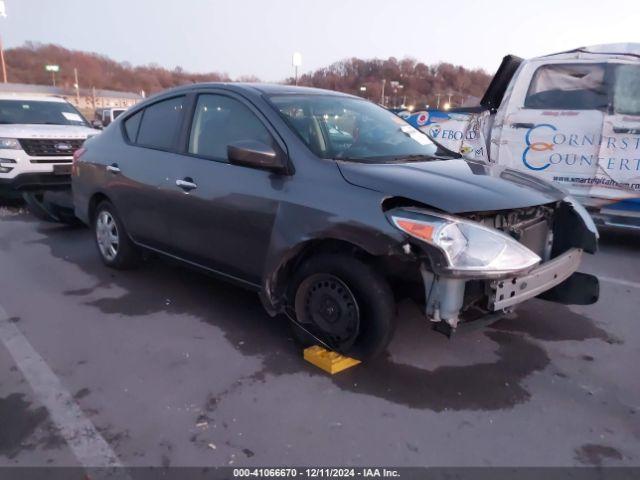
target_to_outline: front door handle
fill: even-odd
[[[106,170],[112,173],[117,174],[121,172],[121,171],[117,164],[115,163],[106,167]]]
[[[534,128],[534,124],[532,123],[525,123],[518,122],[511,124],[512,129],[513,128],[520,129],[530,129]]]
[[[193,182],[193,178],[187,177],[181,180],[176,180],[176,185],[186,191],[189,191],[197,188],[197,184]]]
[[[631,134],[635,135],[640,134],[640,126],[632,127],[628,127],[614,126],[613,129],[614,133],[619,134]]]

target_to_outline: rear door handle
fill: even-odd
[[[534,128],[534,124],[532,123],[523,123],[518,122],[511,124],[512,129],[513,128],[520,129],[529,129]]]
[[[108,171],[115,174],[120,173],[121,171],[117,164],[114,163],[114,164],[107,166],[106,169]]]
[[[180,180],[176,180],[176,185],[186,191],[189,191],[197,188],[197,184],[193,182],[193,179],[189,177],[185,177],[187,178]]]

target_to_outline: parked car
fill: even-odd
[[[511,55],[506,57],[487,90],[478,109],[459,108],[454,112],[415,112],[406,119],[413,125],[420,128],[444,146],[471,159],[498,164],[558,183],[589,209],[597,223],[609,226],[640,229],[640,43],[591,46],[526,60]]]
[[[70,173],[73,153],[80,147],[86,138],[97,133],[74,107],[63,98],[6,94],[1,94],[0,99],[0,197],[11,197],[20,196],[24,192],[39,192],[45,189],[68,188],[70,184]]]
[[[247,84],[207,84],[176,88],[135,106],[76,153],[72,178],[76,216],[93,228],[99,256],[107,266],[120,269],[137,266],[144,250],[154,251],[258,291],[269,314],[285,313],[291,320],[296,337],[304,343],[322,343],[330,348],[360,358],[380,354],[392,338],[396,300],[410,296],[423,305],[426,318],[446,334],[476,320],[497,318],[523,301],[538,295],[555,302],[590,304],[598,298],[597,278],[577,272],[583,251],[596,252],[598,234],[587,212],[558,188],[523,173],[456,158],[440,150],[424,133],[377,105],[354,96],[309,88]],[[339,124],[341,135],[330,132]]]
[[[96,109],[92,126],[100,129],[107,127],[111,123],[120,115],[126,111],[126,108],[117,107],[119,108],[100,108]]]

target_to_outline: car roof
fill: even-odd
[[[280,84],[258,83],[228,82],[208,82],[206,83],[197,83],[178,87],[160,92],[157,96],[196,89],[207,88],[222,88],[238,92],[245,92],[257,94],[271,95],[294,94],[317,95],[329,95],[358,98],[348,94],[324,89]]]
[[[53,102],[64,103],[68,103],[65,99],[60,97],[54,96],[38,95],[34,95],[15,93],[0,93],[0,100],[11,100],[34,101]]]
[[[330,95],[343,96],[347,97],[352,95],[330,90],[310,87],[299,86],[278,84],[260,83],[237,83],[233,85],[241,89],[253,89],[267,95],[292,94],[326,95]]]

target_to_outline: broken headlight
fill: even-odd
[[[392,223],[402,231],[433,246],[443,254],[447,264],[445,268],[453,274],[467,275],[471,274],[484,275],[500,275],[525,270],[536,265],[541,261],[540,257],[505,233],[472,221],[431,212],[404,210],[390,212],[389,216]]]

